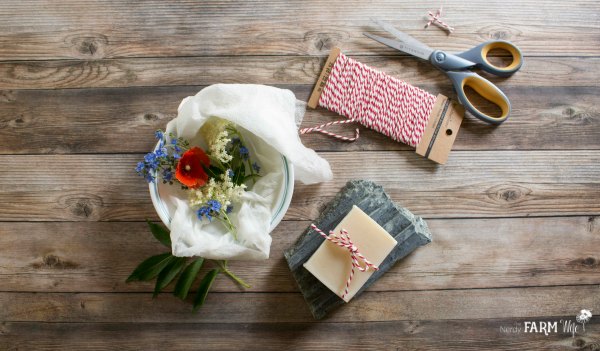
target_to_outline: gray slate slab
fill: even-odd
[[[431,242],[431,234],[424,220],[420,217],[414,215],[408,210],[394,203],[381,187],[373,182],[365,180],[350,180],[346,185],[326,207],[320,216],[314,223],[317,227],[326,232],[333,230],[336,226],[346,215],[354,204],[360,208],[394,237],[398,243],[389,255],[379,266],[379,270],[375,272],[355,296],[359,295],[394,265],[399,260],[406,256],[417,248]],[[303,266],[325,239],[308,227],[293,246],[284,253],[292,274],[314,317],[320,319],[326,316],[328,312],[346,303],[324,285],[308,271]]]

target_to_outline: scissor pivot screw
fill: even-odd
[[[441,62],[443,62],[445,60],[446,56],[444,53],[440,52],[438,52],[435,57],[436,57],[436,61]]]

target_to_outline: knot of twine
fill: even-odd
[[[441,20],[442,11],[442,7],[436,11],[435,15],[430,11],[428,11],[429,20],[427,24],[426,23],[425,28],[429,27],[431,24],[435,24],[446,30],[450,33],[454,32],[454,28],[448,25],[448,24]]]
[[[351,256],[351,270],[346,282],[344,293],[342,299],[348,294],[350,285],[354,276],[355,268],[363,272],[367,271],[370,268],[376,271],[380,268],[373,264],[361,254],[357,246],[353,243],[345,229],[341,229],[339,236],[332,231],[331,230],[328,236],[315,225],[311,224],[311,228],[327,240],[343,248],[347,248]],[[364,267],[359,263],[359,259],[364,263]]]

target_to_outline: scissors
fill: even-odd
[[[520,50],[510,42],[499,40],[488,41],[459,54],[451,54],[441,50],[435,50],[407,34],[398,30],[388,23],[380,20],[372,20],[386,31],[396,37],[398,41],[366,33],[364,35],[390,47],[428,61],[447,74],[452,82],[460,103],[477,118],[491,124],[500,124],[507,119],[511,111],[511,104],[505,94],[491,82],[470,70],[476,67],[491,74],[501,77],[508,77],[521,68],[524,61]],[[469,87],[482,97],[499,106],[502,112],[500,117],[490,116],[478,110],[469,100],[465,93],[465,86]],[[512,57],[512,63],[506,67],[499,67],[489,62],[487,56],[491,49],[501,49],[509,52]]]

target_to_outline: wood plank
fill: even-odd
[[[7,322],[114,322],[143,323],[153,322],[172,323],[289,323],[315,322],[300,293],[213,293],[208,295],[206,302],[199,313],[191,313],[191,306],[170,295],[161,295],[155,299],[148,293],[23,293],[1,292],[0,297],[0,320]],[[411,320],[443,320],[534,317],[555,316],[575,316],[583,306],[593,309],[600,307],[600,286],[596,285],[576,286],[490,289],[447,290],[387,292],[367,292],[328,315],[324,321],[339,323],[351,321],[364,322]]]
[[[369,291],[414,290],[600,284],[600,226],[596,217],[564,217],[560,218],[540,218],[427,220],[428,225],[433,234],[433,242],[403,259],[381,278]],[[145,223],[83,222],[31,223],[5,222],[0,225],[0,273],[3,291],[58,292],[153,292],[153,284],[139,282],[126,284],[125,279],[144,258],[166,251],[150,234]],[[304,221],[284,221],[274,230],[270,259],[265,261],[230,261],[230,268],[252,285],[251,292],[294,292],[299,291],[283,258],[283,252],[291,246],[310,222]],[[240,292],[240,288],[225,277],[219,277],[212,290],[223,292]],[[173,291],[171,286],[164,291]]]
[[[596,151],[579,151],[575,153],[567,151],[530,152],[512,151],[478,152],[458,151],[450,155],[448,163],[442,167],[411,152],[321,153],[332,165],[335,180],[314,186],[297,184],[291,206],[286,216],[290,219],[311,219],[318,215],[320,206],[328,201],[346,181],[359,177],[373,180],[383,186],[392,199],[416,214],[426,218],[453,217],[513,217],[524,216],[593,214],[600,210],[600,189],[597,169],[600,159],[600,153]],[[579,202],[586,204],[580,207]]]
[[[153,86],[206,85],[221,83],[290,84],[303,84],[314,85],[324,63],[325,57],[302,56],[298,57],[266,56],[236,57],[224,57],[137,58],[133,59],[34,61],[20,61],[0,62],[0,89],[42,89]],[[526,57],[526,62],[521,70],[510,78],[500,78],[489,75],[485,76],[502,87],[513,86],[598,86],[600,58],[596,57],[583,58],[577,57]],[[417,86],[433,85],[432,92],[440,85],[447,85],[449,81],[446,75],[427,62],[410,57],[401,57],[391,52],[389,56],[352,56],[364,63]]]
[[[172,87],[148,87],[92,89],[34,90],[4,91],[0,93],[0,139],[4,141],[0,150],[0,154],[51,153],[119,153],[146,152],[153,147],[152,131],[164,127],[177,113],[177,107],[182,99],[198,92],[203,86],[176,86]],[[547,149],[600,149],[600,111],[597,107],[600,87],[510,87],[504,90],[509,95],[514,108],[511,118],[500,127],[494,128],[469,116],[464,121],[454,146],[454,150]],[[356,143],[345,143],[320,135],[305,135],[301,139],[307,146],[322,151],[413,150],[406,145],[394,142],[378,133],[362,128],[361,137]],[[309,109],[301,126],[312,126],[338,119],[338,115],[320,108],[316,110]],[[312,89],[312,85],[282,85],[293,91],[300,100],[306,100]],[[453,95],[447,83],[437,88],[430,85],[431,91],[440,90],[444,93]],[[333,130],[352,131],[351,127],[345,126]]]
[[[464,50],[492,37],[514,41],[528,55],[599,55],[600,48],[597,44],[600,39],[596,15],[600,9],[597,1],[545,1],[541,12],[538,2],[473,0],[467,3],[457,0],[444,2],[444,18],[457,29],[449,39],[445,32],[436,28],[424,29],[427,11],[439,8],[439,1],[411,4],[392,0],[382,1],[375,4],[358,0],[348,1],[315,0],[298,3],[292,2],[268,1],[258,4],[244,1],[216,2],[181,1],[165,3],[159,0],[131,3],[114,0],[100,3],[78,0],[65,0],[58,3],[50,0],[5,0],[0,10],[0,60],[73,58],[92,59],[96,58],[225,55],[272,55],[325,54],[333,45],[342,45],[349,53],[388,53],[392,51],[362,36],[365,30],[376,31],[368,18],[373,17],[385,19],[430,45],[451,50]]]
[[[0,347],[7,350],[19,349],[32,350],[36,349],[103,350],[162,350],[166,349],[189,350],[281,350],[285,349],[302,350],[338,350],[343,351],[351,349],[386,350],[517,350],[596,350],[600,336],[598,318],[593,318],[586,326],[586,331],[574,337],[562,331],[558,322],[558,333],[523,333],[525,321],[550,322],[574,318],[570,315],[563,317],[492,319],[478,320],[452,320],[442,321],[420,320],[382,322],[370,324],[353,322],[341,323],[271,323],[249,324],[201,324],[146,323],[142,324],[124,323],[3,323]],[[503,332],[501,328],[521,326],[521,332],[513,333]]]
[[[597,176],[600,163],[600,152],[592,151],[457,151],[451,154],[448,164],[439,166],[409,151],[389,152],[320,153],[332,166],[335,180],[311,186],[296,184],[295,195],[285,219],[312,219],[317,217],[320,207],[331,199],[348,180],[359,178],[370,179],[383,186],[393,199],[416,214],[428,218],[453,217],[500,217],[578,215],[597,215],[600,211],[600,180]],[[148,195],[147,184],[132,170],[142,155],[1,155],[0,162],[4,168],[0,176],[0,221],[73,221],[142,220],[146,218],[157,218]]]

